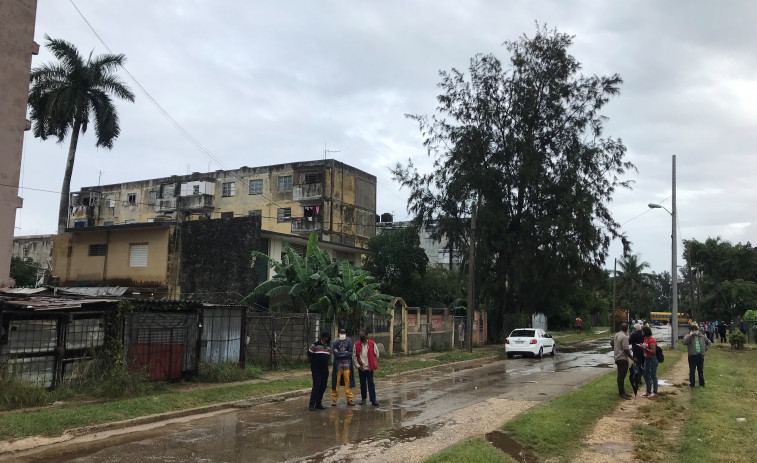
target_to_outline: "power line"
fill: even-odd
[[[147,90],[123,64],[122,67],[124,71],[162,115],[165,119],[171,123],[174,127],[185,139],[210,160],[239,180],[243,184],[247,183],[249,189],[249,184],[246,180],[239,176],[201,143],[170,114]],[[109,53],[113,54],[108,45],[76,5],[73,0],[68,0],[89,28]],[[278,205],[273,198],[266,198],[271,202]]]

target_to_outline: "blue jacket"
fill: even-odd
[[[332,370],[332,390],[336,390],[338,386],[337,381],[337,373],[339,369],[339,362],[342,360],[349,360],[350,378],[350,386],[351,388],[355,387],[355,377],[353,369],[353,363],[352,359],[353,355],[353,344],[350,338],[345,339],[345,351],[339,351],[340,344],[340,340],[337,340],[332,343],[332,350],[334,357],[334,364]],[[344,384],[342,378],[340,384]]]

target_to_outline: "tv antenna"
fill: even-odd
[[[328,156],[328,154],[333,153],[338,153],[341,151],[337,150],[332,150],[328,148],[326,142],[324,142],[324,160],[326,160]]]

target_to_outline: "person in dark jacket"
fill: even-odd
[[[344,383],[348,406],[355,406],[353,399],[354,395],[352,390],[355,386],[355,379],[353,369],[353,344],[351,339],[347,338],[345,329],[341,329],[339,333],[339,339],[333,342],[332,349],[334,357],[334,363],[332,371],[332,389],[331,394],[332,402],[332,406],[336,406],[339,395],[339,386]]]
[[[325,409],[321,402],[327,386],[328,376],[328,366],[330,358],[330,351],[329,346],[331,339],[331,335],[327,332],[322,332],[320,339],[310,346],[307,354],[310,362],[313,385],[311,391],[309,406],[309,411],[314,411],[317,409]]]
[[[642,323],[637,323],[634,328],[634,331],[630,334],[629,339],[629,343],[633,352],[634,362],[638,365],[640,369],[643,369],[644,357],[643,350],[641,346],[643,342],[644,338],[642,331]]]
[[[691,389],[695,388],[695,372],[698,372],[699,385],[704,388],[705,384],[703,369],[706,351],[710,348],[711,344],[710,340],[704,334],[700,334],[697,326],[691,325],[689,334],[685,335],[682,340],[682,344],[686,345],[687,349],[689,366],[689,380]]]
[[[720,321],[718,325],[718,332],[720,339],[721,343],[726,343],[726,339],[727,327],[726,323],[724,321]]]

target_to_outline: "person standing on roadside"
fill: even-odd
[[[328,366],[330,358],[330,350],[329,346],[331,339],[331,335],[327,332],[322,332],[319,340],[310,346],[307,354],[310,362],[313,385],[311,391],[309,406],[309,411],[314,411],[317,409],[325,409],[321,402],[327,386],[328,376]]]
[[[714,322],[710,322],[708,326],[708,337],[710,342],[714,342],[715,340],[715,330],[716,330]]]
[[[377,368],[377,360],[379,356],[379,352],[376,343],[372,340],[368,339],[367,334],[364,330],[359,331],[360,340],[355,343],[355,354],[354,363],[357,363],[360,382],[361,394],[361,400],[360,405],[365,405],[367,395],[373,406],[379,406],[376,397],[374,378],[374,372]]]
[[[657,371],[658,361],[656,353],[657,345],[656,341],[653,337],[651,327],[645,326],[641,329],[644,336],[643,342],[641,346],[644,354],[644,362],[643,373],[645,381],[646,392],[641,397],[653,398],[657,397],[658,387]]]
[[[695,370],[698,370],[699,385],[704,388],[705,382],[703,372],[703,367],[705,354],[711,345],[710,340],[704,335],[699,333],[697,326],[691,325],[689,334],[685,335],[682,340],[682,344],[687,345],[688,360],[689,366],[689,375],[690,389],[694,389],[695,385]]]
[[[332,389],[331,394],[332,402],[332,406],[336,406],[339,395],[339,386],[344,383],[347,402],[348,406],[355,406],[352,389],[355,387],[355,382],[353,370],[353,345],[351,339],[347,338],[345,329],[339,330],[339,339],[334,342],[332,348],[334,359],[334,363],[332,371]]]
[[[629,344],[632,350],[635,363],[637,364],[640,369],[643,369],[644,358],[644,354],[641,345],[643,342],[644,336],[642,332],[642,323],[637,323],[634,330],[631,333],[629,337]]]
[[[620,397],[626,400],[631,400],[631,395],[626,393],[624,388],[625,380],[628,372],[629,364],[629,360],[633,360],[633,355],[629,347],[629,342],[627,334],[628,327],[628,323],[622,323],[619,328],[619,331],[613,336],[612,345],[614,353],[614,359],[618,369],[617,380],[618,393]]]
[[[461,348],[465,348],[465,338],[466,328],[465,321],[461,321],[461,322],[458,327],[458,337],[460,344]]]

